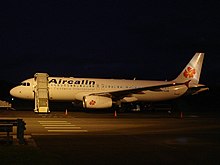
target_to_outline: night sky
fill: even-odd
[[[192,1],[150,0],[144,1],[140,0],[136,1],[105,0],[97,1],[69,0],[59,1],[54,0],[32,1],[12,1],[1,2],[1,8],[0,12],[1,24],[0,29],[1,79],[16,83],[31,77],[37,72],[47,72],[50,76],[79,77],[123,78],[130,79],[136,78],[141,79],[168,80],[173,79],[177,76],[196,52],[205,52],[205,59],[201,77],[201,83],[210,84],[220,84],[220,10],[220,1],[212,2],[200,0]]]

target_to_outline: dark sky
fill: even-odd
[[[22,80],[31,77],[37,72],[46,72],[52,76],[98,77],[109,78],[126,78],[151,79],[162,80],[175,78],[194,54],[198,51],[206,53],[201,79],[203,83],[220,83],[220,59],[220,14],[219,10],[220,6],[220,2],[214,1],[210,2],[201,0],[189,1],[154,0],[136,1],[105,0],[95,1],[71,0],[57,1],[55,0],[19,1],[12,0],[0,3],[1,8],[0,12],[1,22],[0,31],[1,79],[17,83]]]

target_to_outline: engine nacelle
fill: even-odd
[[[83,107],[85,108],[89,108],[93,109],[92,108],[96,109],[107,108],[111,108],[112,106],[112,99],[107,97],[101,96],[95,96],[91,95],[93,96],[84,96],[83,99]]]

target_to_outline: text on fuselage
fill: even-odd
[[[49,80],[49,85],[50,83],[59,84],[72,84],[87,85],[95,85],[95,81],[87,80],[77,80],[63,79],[53,79]]]

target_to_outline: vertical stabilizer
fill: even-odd
[[[202,65],[204,57],[204,53],[196,53],[194,56],[184,69],[181,73],[174,81],[180,83],[186,82],[190,80],[190,84],[197,84],[199,83],[200,75],[202,67]]]

